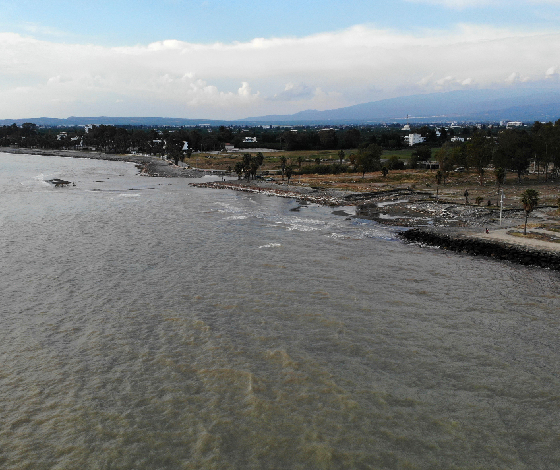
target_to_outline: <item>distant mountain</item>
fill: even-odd
[[[336,123],[357,123],[394,121],[401,122],[408,120],[414,122],[482,121],[491,122],[508,120],[532,122],[536,120],[554,121],[560,118],[560,90],[548,87],[537,88],[520,87],[491,90],[466,90],[410,96],[388,99],[325,111],[307,110],[291,115],[275,115],[247,118],[245,122],[295,123],[299,122]]]
[[[20,125],[26,122],[33,123],[40,126],[56,127],[57,126],[66,127],[90,125],[110,125],[133,126],[145,126],[149,127],[156,126],[193,126],[203,124],[208,124],[215,126],[229,123],[224,121],[197,119],[169,118],[161,117],[107,117],[103,116],[99,117],[75,117],[73,116],[65,119],[51,118],[47,117],[20,119],[8,119],[0,120],[0,125],[10,125],[15,124]]]
[[[46,117],[9,120],[0,120],[0,125],[20,124],[30,122],[44,126],[58,126],[67,127],[92,124],[97,125],[152,126],[193,126],[207,124],[214,126],[237,124],[241,125],[262,124],[349,124],[392,122],[440,122],[460,121],[495,122],[503,120],[528,122],[541,121],[555,121],[560,119],[560,84],[555,81],[543,81],[538,84],[532,83],[498,89],[466,90],[407,96],[377,101],[336,109],[322,111],[308,110],[289,115],[269,115],[229,121],[221,120],[190,119],[155,117],[72,117],[60,119]]]

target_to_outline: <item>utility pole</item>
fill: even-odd
[[[500,199],[500,227],[502,224],[502,219],[503,203],[504,195],[503,190],[501,190]]]

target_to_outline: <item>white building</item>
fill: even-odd
[[[257,137],[245,137],[243,141],[245,143],[256,143],[257,141]]]
[[[409,146],[413,146],[413,145],[425,142],[425,137],[423,137],[419,134],[413,133],[406,136],[404,138],[405,143],[408,143]]]
[[[506,123],[506,128],[521,127],[523,126],[523,123],[519,121],[511,121]]]

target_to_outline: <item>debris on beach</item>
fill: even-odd
[[[75,183],[57,178],[55,178],[47,180],[47,182],[52,184],[56,187],[62,187],[67,186],[73,184],[71,185],[75,186]]]

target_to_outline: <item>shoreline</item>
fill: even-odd
[[[523,223],[523,209],[509,209],[505,211],[502,223],[498,223],[496,211],[488,208],[433,199],[432,193],[403,188],[399,189],[380,189],[374,192],[362,193],[333,188],[329,189],[316,188],[295,183],[289,184],[281,182],[233,180],[198,183],[190,183],[194,187],[202,187],[233,190],[294,199],[303,202],[331,206],[356,206],[356,217],[373,220],[379,223],[408,229],[400,232],[399,236],[403,241],[420,243],[455,251],[507,260],[521,264],[532,264],[560,270],[560,242],[542,240],[560,238],[560,233],[531,227],[532,237],[512,236],[511,230]],[[126,154],[109,154],[91,151],[29,149],[0,147],[0,153],[27,154],[130,162],[135,164],[141,175],[156,177],[198,178],[204,175],[204,171],[176,166],[172,162],[153,156]],[[539,208],[532,213],[531,222],[549,220],[550,208]]]
[[[504,260],[524,265],[531,265],[560,270],[560,232],[527,226],[530,237],[513,235],[523,221],[523,209],[510,209],[504,212],[501,225],[496,211],[484,207],[433,200],[430,193],[405,189],[380,190],[374,193],[359,193],[334,189],[320,189],[294,184],[289,185],[257,181],[232,180],[224,182],[191,183],[192,186],[248,192],[295,199],[301,202],[332,206],[356,206],[356,218],[365,218],[386,225],[404,228],[398,235],[402,241],[439,247],[443,249]],[[531,222],[548,220],[551,208],[542,208],[532,213]],[[557,238],[558,242],[542,240],[547,237],[551,240]]]
[[[118,161],[134,163],[138,169],[141,175],[155,177],[170,177],[197,178],[203,176],[204,172],[192,168],[176,166],[170,161],[153,156],[128,154],[109,154],[95,151],[63,150],[32,149],[24,148],[0,147],[0,152],[14,154],[23,154],[77,158],[85,158],[110,161]]]

